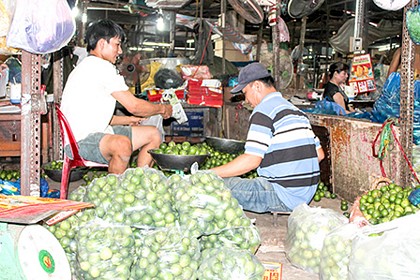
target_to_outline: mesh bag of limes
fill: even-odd
[[[258,259],[247,257],[254,254],[260,243],[260,237],[257,229],[246,216],[237,201],[226,187],[222,179],[210,171],[198,171],[192,175],[182,176],[175,174],[168,178],[160,170],[145,168],[130,168],[122,175],[109,174],[103,177],[95,178],[88,186],[81,186],[71,193],[69,198],[73,200],[92,202],[95,208],[85,210],[49,228],[61,243],[71,264],[73,274],[82,279],[196,279],[200,268],[202,275],[208,275],[211,268],[206,266],[201,267],[203,260],[201,256],[205,249],[213,249],[220,252],[235,250],[236,254],[243,255],[243,261],[222,263],[225,270],[235,271],[230,278],[219,278],[224,280],[240,279],[261,279],[264,272]]]

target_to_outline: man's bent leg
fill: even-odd
[[[127,168],[132,153],[132,149],[131,140],[126,136],[120,135],[106,134],[102,139],[99,144],[99,148],[105,159],[107,159],[109,163],[108,169],[109,173],[120,174],[124,172]]]
[[[231,191],[233,196],[237,199],[239,203],[243,208],[244,210],[256,212],[261,213],[272,211],[282,211],[286,212],[291,211],[278,197],[271,183],[264,179],[263,178],[247,179],[236,177],[233,177],[224,179],[227,186]]]
[[[148,150],[158,148],[162,141],[161,134],[157,128],[153,126],[132,126],[132,140],[133,150],[139,149],[139,153],[137,161],[137,167],[151,166],[153,160],[151,156],[148,152]]]

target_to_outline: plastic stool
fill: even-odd
[[[108,165],[85,160],[79,156],[79,151],[78,146],[73,134],[70,126],[67,120],[64,115],[61,111],[58,104],[55,104],[55,107],[60,127],[62,144],[63,149],[68,145],[70,146],[71,154],[73,155],[73,159],[69,158],[64,151],[64,155],[62,175],[60,189],[60,199],[65,199],[67,198],[69,179],[71,170],[76,167],[108,167]]]

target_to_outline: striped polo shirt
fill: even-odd
[[[313,133],[309,119],[303,112],[282,97],[281,93],[275,92],[266,96],[254,109],[250,117],[249,127],[245,149],[245,153],[255,155],[262,157],[262,161],[257,170],[258,174],[272,183],[280,199],[291,209],[302,203],[309,203],[315,192],[319,180],[320,172],[316,150],[320,145],[319,139]]]

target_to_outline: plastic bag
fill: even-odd
[[[197,279],[197,271],[200,259],[200,249],[198,239],[189,237],[177,227],[170,228],[158,228],[154,230],[141,230],[136,232],[136,236],[137,258],[131,269],[131,279],[172,279],[193,280]]]
[[[154,76],[154,78],[155,86],[162,89],[178,88],[179,87],[183,84],[183,80],[179,74],[174,70],[164,68],[159,70],[158,70]]]
[[[265,271],[264,267],[258,259],[248,251],[230,248],[219,248],[215,249],[207,249],[202,252],[202,260],[198,272],[198,279],[203,280],[235,280],[239,279],[244,280],[261,280]]]
[[[321,252],[320,269],[319,275],[321,280],[348,279],[348,268],[352,245],[352,242],[355,237],[361,230],[358,225],[350,223],[339,227],[332,231],[325,237],[323,247]]]
[[[317,273],[319,272],[320,256],[323,246],[325,237],[333,230],[349,222],[343,215],[331,209],[327,209],[311,207],[305,204],[301,204],[294,209],[288,220],[288,228],[285,245],[286,251],[286,256],[291,262],[291,263],[304,270]]]
[[[215,234],[203,236],[199,239],[203,249],[216,248],[234,248],[246,250],[254,254],[258,248],[261,243],[261,240],[258,228],[251,224],[248,226],[244,226],[236,228],[231,229],[227,229]]]
[[[132,230],[130,226],[115,224],[99,219],[95,219],[79,227],[76,237],[77,247],[75,275],[77,279],[99,279],[103,280],[112,279],[129,279],[130,273],[130,268],[134,260],[134,239]]]
[[[174,190],[174,207],[178,212],[181,227],[187,232],[193,236],[198,238],[203,235],[209,235],[218,233],[226,229],[247,226],[251,224],[250,219],[245,216],[242,208],[234,197],[232,197],[231,192],[225,185],[224,181],[213,172],[209,171],[198,171],[188,177],[181,177],[178,175],[174,175],[169,178],[169,184]]]
[[[343,108],[338,104],[334,102],[329,101],[325,99],[319,101],[315,104],[315,108],[314,113],[322,114],[341,115],[346,115],[345,109]]]
[[[420,43],[420,6],[416,6],[409,9],[406,14],[406,25],[408,33],[411,39],[415,44],[419,45]]]
[[[152,168],[144,167],[142,168],[129,168],[121,175],[110,174],[105,177],[96,178],[86,189],[79,192],[83,194],[83,201],[95,203],[94,215],[105,220],[142,228],[174,226],[177,215],[172,206],[172,193],[162,172]],[[72,193],[71,197],[77,196]]]
[[[68,43],[72,37],[76,29],[75,23],[69,6],[66,0],[45,0],[41,1],[25,0],[17,0],[15,12],[7,38],[7,45],[13,47],[20,48],[32,53],[41,54],[51,53],[60,49]]]
[[[390,222],[377,225],[364,227],[362,232],[353,240],[352,251],[349,264],[349,279],[354,280],[388,279],[409,280],[420,279],[419,265],[420,237],[417,233],[420,231],[420,226],[419,222],[420,216],[420,212],[412,215],[401,217]]]
[[[158,129],[161,134],[162,139],[165,139],[165,132],[163,128],[163,117],[160,115],[153,115],[155,116],[151,116],[140,122],[141,125],[147,125],[154,126]]]

